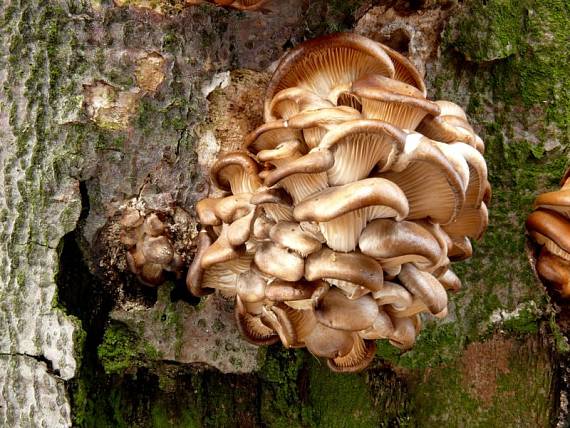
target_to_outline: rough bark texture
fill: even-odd
[[[568,46],[570,7],[565,0],[467,0],[462,2],[402,1],[273,0],[260,12],[238,12],[209,5],[188,6],[182,1],[99,1],[42,1],[0,0],[0,310],[0,424],[8,426],[276,426],[535,426],[567,425],[567,319],[534,276],[524,235],[524,220],[537,193],[555,187],[568,161],[570,132],[570,50]],[[238,337],[228,303],[211,297],[192,299],[174,277],[158,290],[142,287],[126,270],[121,246],[100,232],[112,226],[122,205],[133,198],[150,209],[167,210],[177,205],[192,212],[193,204],[209,190],[205,174],[216,154],[239,147],[240,139],[261,122],[262,97],[272,65],[287,49],[310,37],[341,30],[352,30],[385,43],[407,54],[426,75],[431,98],[453,100],[464,107],[485,143],[493,193],[489,230],[470,261],[454,265],[465,287],[452,298],[450,315],[445,321],[427,321],[414,349],[402,355],[382,341],[373,367],[359,375],[334,375],[305,352],[251,347]]]

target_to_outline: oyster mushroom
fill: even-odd
[[[549,252],[565,260],[570,261],[570,223],[566,218],[555,212],[551,212],[542,210],[537,210],[530,214],[527,219],[526,224],[527,229],[530,235],[539,245],[543,245]]]
[[[241,152],[232,152],[226,154],[215,163],[210,170],[210,176],[214,185],[218,188],[226,191],[230,191],[234,194],[243,193],[250,193],[256,190],[261,184],[258,174],[258,167],[255,161],[246,154]]]

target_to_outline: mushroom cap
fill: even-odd
[[[142,266],[138,275],[139,280],[144,284],[148,286],[153,287],[157,286],[163,283],[165,279],[164,278],[163,266],[160,264],[147,262]]]
[[[352,350],[354,343],[355,335],[351,332],[330,328],[320,323],[316,323],[312,331],[303,339],[308,350],[314,355],[318,357],[331,358],[335,358],[346,355]]]
[[[250,200],[250,203],[254,205],[272,204],[276,204],[286,206],[291,206],[293,202],[290,195],[282,188],[272,188],[270,189],[260,190],[253,195]]]
[[[289,248],[304,257],[321,249],[322,243],[310,234],[302,230],[300,225],[295,222],[282,221],[273,226],[270,231],[269,234],[271,240],[283,247]]]
[[[536,199],[534,203],[534,209],[544,209],[556,212],[566,217],[566,218],[570,218],[570,188],[566,189],[550,192],[540,194]]]
[[[388,123],[375,120],[351,120],[338,125],[326,133],[319,144],[319,148],[333,150],[335,160],[333,165],[327,172],[329,184],[334,186],[345,184],[368,177],[369,174],[376,165],[382,170],[389,169],[399,154],[403,151],[407,134]]]
[[[330,151],[317,149],[308,153],[308,154],[286,163],[270,172],[264,179],[264,185],[270,187],[276,184],[282,180],[294,174],[312,174],[326,171],[334,164],[334,158]]]
[[[393,170],[377,175],[398,185],[406,196],[409,206],[409,212],[406,219],[414,219],[429,218],[432,222],[442,224],[450,223],[459,213],[465,200],[464,185],[461,178],[442,152],[432,141],[423,137],[419,134],[410,134],[406,141],[405,149],[391,169]]]
[[[197,249],[192,262],[188,270],[186,278],[186,285],[189,291],[194,295],[198,297],[213,293],[214,289],[208,289],[201,287],[204,270],[201,266],[201,260],[207,248],[211,245],[213,241],[206,231],[207,230],[200,230],[196,239]]]
[[[416,329],[416,325],[412,318],[392,318],[394,328],[394,332],[389,338],[389,342],[394,346],[402,350],[406,350],[411,348],[415,342],[417,334]]]
[[[201,265],[202,269],[207,269],[213,265],[236,259],[244,252],[245,248],[242,246],[235,248],[231,246],[228,240],[228,225],[224,224],[220,234],[214,243],[207,248],[201,258]]]
[[[293,129],[308,129],[317,127],[330,128],[334,125],[335,127],[346,121],[361,119],[361,115],[359,111],[349,106],[335,106],[337,107],[325,108],[316,110],[306,111],[293,116],[286,121],[286,126]]]
[[[206,198],[199,201],[196,205],[196,211],[199,220],[202,225],[207,226],[218,226],[222,224],[222,221],[217,217],[216,212],[216,207],[220,199],[221,198]]]
[[[260,152],[273,150],[281,144],[285,142],[297,142],[301,151],[305,151],[304,144],[301,143],[303,139],[301,130],[288,127],[287,122],[282,120],[264,124],[259,127],[247,135],[242,146],[243,149],[255,154],[259,154]]]
[[[353,373],[358,372],[366,368],[371,363],[374,358],[376,350],[376,342],[372,340],[367,340],[355,335],[353,347],[347,355],[340,357],[327,359],[327,364],[332,371],[343,373]]]
[[[294,115],[305,111],[316,110],[323,108],[329,108],[334,107],[334,104],[311,91],[300,87],[290,87],[279,92],[270,100],[269,110],[272,117],[283,119],[287,119]]]
[[[268,86],[265,99],[264,117],[267,122],[273,118],[270,107],[272,98],[281,90],[292,87],[298,87],[305,88],[326,99],[333,88],[354,81],[364,74],[373,73],[390,76],[394,76],[394,66],[390,58],[380,44],[362,36],[351,33],[340,33],[321,37],[304,43],[291,50],[281,61],[274,74]]]
[[[536,210],[527,217],[526,226],[531,237],[541,245],[545,245],[550,252],[566,260],[570,260],[570,221],[556,212],[541,210]]]
[[[216,203],[214,206],[214,215],[223,222],[229,224],[251,212],[255,207],[250,202],[252,195],[251,193],[238,193],[226,197],[215,199]]]
[[[153,237],[157,237],[165,233],[166,227],[165,223],[161,221],[156,213],[150,213],[145,219],[143,226],[143,231],[144,233]]]
[[[127,207],[124,211],[119,221],[122,226],[126,228],[134,228],[139,226],[143,223],[144,219],[139,210],[133,207]]]
[[[310,299],[317,287],[317,283],[304,281],[290,282],[279,280],[274,280],[265,288],[265,297],[271,301],[276,302],[282,302],[302,300]]]
[[[559,257],[551,253],[543,247],[536,263],[536,268],[537,272],[542,279],[550,282],[563,299],[570,297],[570,262]]]
[[[306,199],[297,205],[293,210],[294,218],[298,221],[313,221],[324,222],[332,220],[351,211],[366,207],[377,205],[392,208],[395,218],[400,220],[408,215],[408,205],[405,195],[398,186],[388,180],[381,178],[369,178],[355,182],[325,189]]]
[[[441,284],[434,276],[427,272],[417,269],[413,264],[407,263],[402,265],[401,271],[398,277],[401,282],[412,294],[423,302],[432,314],[436,315],[443,311],[447,306],[447,293]]]
[[[451,236],[466,236],[474,239],[479,240],[487,228],[488,224],[488,211],[485,203],[481,203],[478,208],[472,207],[464,206],[454,221],[444,226],[443,229]]]
[[[162,235],[157,237],[145,237],[142,243],[142,251],[145,257],[148,262],[166,265],[172,261],[174,254],[174,249],[166,236]]]
[[[457,276],[451,269],[447,269],[444,273],[437,277],[439,281],[446,290],[456,291],[460,290],[462,285],[460,280]]]
[[[473,253],[472,245],[468,237],[462,236],[450,236],[452,244],[448,249],[448,256],[451,261],[459,261],[467,259],[471,257]]]
[[[304,270],[304,261],[302,257],[297,254],[275,244],[271,242],[264,242],[257,250],[254,257],[254,261],[257,267],[264,273],[286,281],[294,282],[302,278]]]
[[[216,161],[210,170],[210,175],[212,182],[217,188],[235,193],[250,192],[256,190],[260,183],[258,176],[258,168],[257,164],[248,154],[241,152],[231,152],[224,155]],[[239,182],[238,186],[231,184],[235,180]]]
[[[357,331],[364,330],[371,326],[378,315],[378,305],[370,295],[366,295],[354,300],[350,300],[339,290],[335,288],[331,288],[315,306],[315,315],[319,323],[338,330]]]
[[[414,222],[405,221],[397,222],[390,219],[377,219],[368,224],[361,234],[359,241],[359,246],[362,252],[380,261],[381,265],[391,267],[405,263],[413,263],[417,266],[423,268],[437,265],[442,255],[442,250],[436,238],[420,225]]]
[[[240,218],[236,220],[228,226],[227,236],[229,244],[233,247],[238,247],[245,244],[250,237],[252,233],[253,229],[253,222],[256,214],[255,210],[251,210],[251,212]]]
[[[308,256],[305,262],[305,278],[310,281],[322,279],[336,279],[353,283],[374,291],[381,289],[383,282],[383,272],[381,266],[377,261],[370,257],[360,253],[343,253],[335,252],[327,248],[323,249]]]
[[[239,295],[243,302],[251,303],[260,302],[265,299],[266,279],[255,269],[253,268],[240,274],[237,281],[237,285],[236,289],[237,295]]]
[[[388,338],[393,334],[394,330],[393,322],[388,314],[380,309],[378,315],[371,326],[365,330],[359,332],[358,335],[364,339],[374,340]]]
[[[379,290],[372,293],[372,296],[380,306],[389,304],[393,306],[394,308],[403,310],[411,305],[413,301],[413,297],[408,290],[401,285],[391,282],[385,281],[383,287]]]
[[[264,306],[262,310],[262,322],[272,328],[278,334],[283,346],[287,348],[298,346],[298,340],[295,328],[289,317],[286,309],[277,305],[275,305],[270,307]]]
[[[382,47],[390,57],[394,65],[395,72],[393,78],[400,81],[416,87],[420,90],[424,97],[427,95],[427,90],[422,76],[413,63],[400,53],[385,45],[381,44]]]
[[[272,328],[268,327],[262,322],[260,317],[250,314],[247,310],[240,297],[236,295],[236,304],[234,312],[237,328],[246,341],[256,345],[270,345],[279,341],[279,337]]]

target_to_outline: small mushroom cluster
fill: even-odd
[[[217,290],[235,301],[236,322],[245,339],[256,344],[269,344],[280,340],[285,347],[306,347],[313,355],[326,358],[332,371],[348,372],[363,369],[373,360],[376,339],[386,338],[397,348],[410,349],[421,327],[420,313],[425,312],[442,318],[447,312],[447,292],[460,288],[460,281],[449,267],[450,261],[470,258],[472,250],[469,238],[479,239],[487,225],[487,203],[490,193],[482,141],[471,128],[462,109],[449,101],[427,101],[425,84],[415,67],[402,55],[383,45],[358,35],[341,33],[309,41],[292,50],[279,64],[269,84],[264,109],[265,123],[245,138],[242,151],[224,154],[210,170],[213,185],[227,194],[221,197],[201,200],[196,207],[201,227],[197,252],[187,276],[188,289],[198,297]]]
[[[526,227],[531,239],[541,248],[536,261],[536,270],[540,278],[552,285],[562,298],[570,298],[570,169],[568,169],[563,177],[560,190],[541,194],[536,199],[534,203],[534,211],[527,217]]]
[[[156,212],[146,214],[135,207],[129,206],[124,211],[119,221],[121,228],[119,240],[127,249],[126,255],[127,267],[144,284],[150,286],[158,286],[164,282],[166,270],[179,276],[184,267],[184,258],[174,247],[169,237],[170,226],[162,220]],[[175,215],[181,224],[187,223],[188,214],[177,207]]]

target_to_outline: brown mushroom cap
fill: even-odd
[[[376,350],[376,342],[372,340],[365,340],[355,334],[353,347],[347,355],[340,357],[329,359],[327,360],[327,364],[332,371],[343,373],[353,373],[358,372],[366,368],[371,363],[374,358]]]
[[[447,306],[447,293],[439,281],[431,274],[418,269],[413,265],[409,263],[402,265],[401,271],[398,277],[403,285],[416,297],[420,299],[424,303],[431,313],[435,315],[441,313]]]
[[[305,278],[311,281],[322,279],[336,279],[353,283],[374,291],[381,289],[383,282],[383,272],[380,264],[372,258],[363,254],[357,253],[344,253],[334,252],[326,247],[318,252],[312,254],[307,257],[305,264]]]
[[[289,248],[304,257],[321,249],[321,242],[308,233],[302,230],[299,224],[295,222],[279,222],[270,230],[269,235],[271,240],[283,247]]]
[[[365,330],[358,332],[359,336],[365,339],[373,340],[387,338],[391,336],[394,331],[394,327],[391,319],[389,315],[382,310],[380,310],[375,320],[371,326]]]
[[[405,194],[409,205],[409,213],[406,219],[416,219],[429,218],[433,223],[446,224],[452,221],[460,211],[465,200],[464,185],[461,178],[438,147],[432,142],[418,134],[410,134],[406,141],[405,150],[389,172],[379,174],[379,176],[393,182],[399,186]]]
[[[139,280],[146,285],[153,287],[157,286],[163,283],[165,279],[162,265],[157,263],[147,263],[142,266],[138,275]]]
[[[269,109],[271,116],[280,119],[287,119],[299,113],[306,111],[315,110],[334,107],[334,104],[327,100],[306,89],[299,87],[293,87],[282,90],[271,99]]]
[[[212,243],[212,239],[204,229],[198,233],[197,239],[196,237],[197,249],[194,258],[187,272],[186,283],[188,290],[194,295],[198,297],[213,293],[214,289],[207,289],[202,287],[202,280],[204,271],[201,266],[201,260],[206,250]]]
[[[562,298],[566,298],[570,297],[570,262],[559,257],[551,253],[543,247],[535,265],[537,272],[541,278],[553,284],[557,292],[559,292]]]
[[[438,104],[427,100],[419,90],[401,82],[378,75],[369,75],[352,84],[352,92],[359,97],[362,104],[362,113],[365,118],[383,121],[390,123],[397,127],[413,131],[427,114],[438,116],[440,111]]]
[[[252,196],[251,193],[238,193],[226,197],[215,199],[216,202],[213,208],[215,216],[223,222],[229,224],[249,213],[255,208],[250,202]]]
[[[478,208],[464,206],[460,213],[454,221],[444,226],[443,229],[451,236],[465,236],[473,238],[477,240],[481,238],[488,225],[488,212],[486,204],[482,203]]]
[[[538,243],[545,246],[550,252],[566,260],[570,260],[570,221],[564,217],[557,213],[543,210],[537,210],[530,214],[527,219],[526,224],[527,229],[531,237]]]
[[[380,170],[388,170],[399,154],[403,151],[407,134],[388,123],[372,120],[352,120],[338,125],[326,133],[319,144],[319,148],[328,149],[334,152],[334,164],[327,172],[329,184],[333,186],[341,185],[360,180],[368,176],[372,170],[377,164]]]
[[[227,191],[231,191],[235,194],[240,193],[246,193],[255,191],[261,185],[258,175],[258,168],[256,162],[245,153],[241,152],[231,152],[224,155],[214,163],[210,170],[210,176],[213,184],[218,188]]]
[[[303,300],[310,299],[312,296],[316,288],[318,283],[314,282],[299,281],[297,282],[288,282],[279,280],[275,280],[268,285],[265,290],[265,297],[271,301],[276,302],[281,302]]]
[[[378,219],[371,222],[363,231],[359,239],[359,246],[362,252],[380,261],[381,266],[393,267],[405,263],[413,263],[417,266],[423,268],[437,265],[442,255],[442,250],[436,238],[420,225],[414,222],[405,221],[397,222],[390,219]]]
[[[261,321],[260,317],[250,314],[246,309],[239,296],[236,296],[235,317],[237,327],[242,336],[249,342],[256,345],[270,345],[279,341],[279,337],[272,328],[268,327]]]
[[[162,235],[157,237],[146,237],[142,242],[142,251],[144,254],[145,258],[148,262],[166,265],[172,261],[174,254],[174,249],[166,236]]]
[[[320,323],[316,323],[312,331],[303,339],[308,350],[314,355],[318,357],[331,358],[335,358],[346,355],[352,350],[354,343],[355,336],[353,332],[334,329],[335,328],[330,328]]]
[[[306,155],[286,163],[272,171],[265,177],[264,184],[265,186],[270,187],[290,176],[296,174],[312,174],[326,171],[333,165],[334,161],[333,155],[327,150],[315,150],[310,152]]]
[[[437,277],[439,281],[446,290],[457,291],[461,289],[461,281],[454,272],[450,269],[446,269],[444,273]]]
[[[385,45],[381,45],[393,62],[395,68],[394,79],[408,84],[414,86],[420,90],[425,98],[427,91],[423,78],[413,63],[404,56],[398,52]]]
[[[417,333],[416,332],[416,325],[413,319],[409,318],[391,318],[394,326],[394,330],[393,334],[389,338],[389,342],[394,346],[402,350],[406,350],[411,348],[415,342]]]
[[[265,299],[266,280],[258,270],[254,268],[242,273],[238,276],[236,290],[237,293],[243,302],[251,303],[260,302]]]
[[[394,308],[403,310],[411,305],[413,301],[413,297],[408,290],[399,284],[391,282],[385,281],[383,287],[379,290],[372,293],[372,296],[380,306],[389,304],[393,306]]]
[[[271,80],[268,87],[265,100],[265,121],[273,119],[271,112],[271,101],[278,92],[286,88],[297,87],[305,88],[326,99],[335,87],[350,83],[365,74],[374,73],[392,77],[394,73],[394,67],[390,58],[380,44],[361,36],[350,33],[340,33],[332,35],[328,35],[303,43],[291,51],[282,59]]]
[[[232,260],[237,258],[244,252],[244,248],[241,247],[235,248],[231,246],[228,240],[228,227],[230,226],[224,224],[220,235],[212,245],[207,248],[201,258],[201,265],[202,269],[207,269],[216,264]]]
[[[539,195],[536,199],[534,203],[534,209],[544,209],[556,212],[566,217],[566,218],[570,218],[570,188],[552,192],[543,193]]]
[[[378,315],[378,305],[371,296],[367,295],[355,300],[350,300],[338,289],[333,288],[329,290],[315,306],[315,316],[319,322],[329,327],[340,330],[355,331],[364,330],[371,326]]]
[[[271,242],[264,242],[257,250],[254,257],[254,261],[257,267],[264,273],[286,281],[294,282],[302,278],[304,270],[304,261],[302,257],[297,254],[275,244]]]
[[[472,245],[468,237],[462,236],[450,236],[451,241],[452,245],[448,250],[448,256],[450,260],[455,261],[459,261],[467,259],[471,257],[473,253]]]
[[[202,225],[207,226],[218,226],[222,224],[222,221],[217,217],[216,212],[216,207],[220,200],[220,198],[207,198],[199,201],[196,205],[196,211],[199,220]]]

